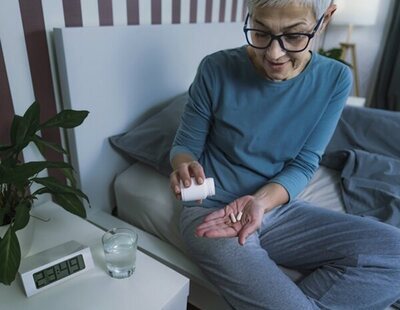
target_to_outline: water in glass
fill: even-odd
[[[136,263],[136,240],[135,236],[128,232],[116,232],[113,234],[111,234],[103,238],[103,244],[107,268],[110,275],[115,278],[125,278],[130,276],[134,272]]]

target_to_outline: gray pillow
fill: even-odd
[[[154,114],[134,128],[125,133],[113,136],[109,138],[111,144],[129,158],[145,163],[153,167],[167,177],[172,171],[169,161],[169,153],[187,100],[187,92],[174,98],[169,102],[166,103],[166,107]]]
[[[346,106],[342,114],[337,127],[332,138],[327,147],[325,153],[333,152],[348,149],[358,149],[395,158],[400,158],[400,135],[397,134],[400,132],[400,112],[368,108],[363,108]]]

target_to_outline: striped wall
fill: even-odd
[[[14,113],[22,115],[28,107],[35,99],[39,101],[41,107],[42,121],[54,115],[60,110],[61,104],[56,74],[55,57],[52,45],[52,28],[58,27],[115,26],[126,25],[159,24],[242,22],[245,16],[246,10],[245,0],[0,0],[0,145],[8,142],[9,129]],[[42,137],[51,141],[64,144],[64,133],[53,129],[49,129],[41,132]],[[25,161],[39,160],[43,159],[35,147],[29,146],[24,152],[23,156]],[[64,160],[63,156],[55,152],[49,151],[45,157],[50,160]],[[49,175],[65,181],[62,176],[51,170],[42,175]]]

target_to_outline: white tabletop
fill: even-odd
[[[18,277],[10,286],[0,285],[0,308],[17,310],[54,309],[60,310],[67,309],[116,309],[120,310],[127,309],[176,309],[177,304],[173,305],[175,296],[187,298],[189,291],[189,280],[185,277],[143,253],[138,250],[137,257],[136,270],[132,276],[126,279],[114,279],[109,276],[106,270],[103,251],[101,245],[101,237],[105,231],[65,211],[60,207],[52,203],[46,203],[36,208],[31,213],[51,220],[47,222],[43,222],[36,219],[32,219],[35,223],[33,244],[29,255],[31,255],[70,240],[75,240],[90,247],[95,264],[95,268],[28,298],[25,294],[22,284]],[[181,309],[185,309],[185,303]]]

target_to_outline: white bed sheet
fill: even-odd
[[[163,176],[151,167],[141,163],[136,163],[116,177],[114,186],[118,210],[118,217],[127,222],[152,234],[172,244],[184,252],[184,246],[179,234],[178,227],[179,214],[181,206],[171,193],[169,187],[169,181],[167,177]],[[320,167],[309,184],[302,193],[298,196],[299,198],[313,203],[321,207],[344,213],[343,203],[340,192],[340,178],[338,172],[324,167]]]

